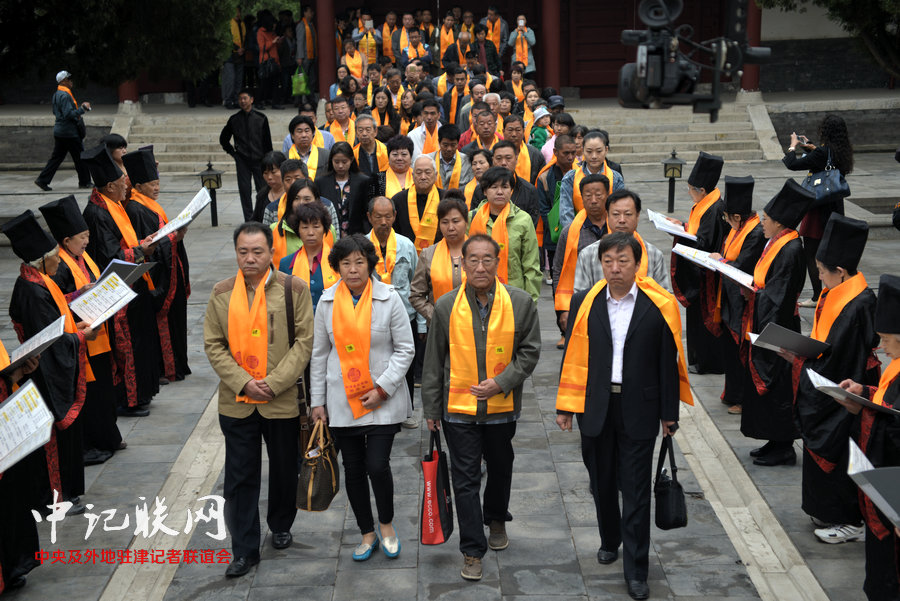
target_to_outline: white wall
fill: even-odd
[[[778,9],[762,9],[761,37],[762,41],[806,39],[839,38],[849,37],[847,33],[836,23],[828,19],[825,10],[819,7],[808,4],[805,12],[785,12]]]

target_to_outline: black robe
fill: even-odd
[[[117,426],[117,407],[124,398],[124,389],[122,385],[116,386],[113,379],[114,368],[113,363],[113,353],[109,351],[91,355],[89,344],[88,358],[95,380],[86,384],[85,401],[80,418],[83,428],[83,444],[85,450],[96,449],[108,451],[117,451],[123,438]],[[53,279],[70,302],[77,288],[73,275],[67,263],[61,261]],[[96,282],[95,278],[88,268],[88,277],[91,282]],[[107,330],[111,325],[111,320],[106,322]],[[79,257],[76,261],[83,262]]]
[[[49,502],[52,498],[51,489],[60,487],[63,498],[69,499],[84,493],[84,477],[82,427],[79,417],[84,401],[85,392],[86,348],[84,337],[79,333],[64,333],[62,337],[41,353],[37,370],[30,375],[54,417],[54,427],[50,442],[44,448],[49,479],[45,484],[44,499]],[[58,319],[61,314],[50,292],[43,283],[37,270],[23,264],[20,277],[16,279],[10,301],[9,313],[20,341],[24,342]]]
[[[826,340],[832,346],[820,358],[795,361],[795,379],[798,383],[795,404],[795,416],[804,442],[802,496],[802,508],[808,514],[824,522],[835,524],[858,524],[862,522],[857,495],[857,487],[847,474],[849,452],[848,441],[854,416],[829,396],[816,390],[810,381],[806,372],[807,367],[836,382],[848,378],[866,385],[878,385],[880,363],[875,357],[873,350],[879,343],[879,338],[874,329],[875,295],[870,289],[866,289],[846,305],[833,323]]]
[[[140,277],[131,288],[139,295],[126,308],[112,319],[115,344],[114,348],[115,358],[125,384],[127,406],[147,405],[159,390],[160,364],[159,342],[153,303],[149,289],[144,279]],[[115,221],[95,189],[83,213],[90,230],[90,239],[87,250],[102,271],[113,258],[131,262],[144,256],[138,247],[123,247],[122,236]]]
[[[746,380],[741,423],[741,431],[746,437],[775,441],[788,441],[800,437],[793,419],[793,404],[792,365],[773,351],[745,345],[748,359],[749,376]],[[797,332],[801,330],[797,302],[805,281],[806,270],[802,244],[799,239],[794,239],[783,246],[772,261],[767,272],[764,288],[757,291],[745,314],[749,331],[758,334],[771,322]]]
[[[671,269],[673,290],[676,297],[686,309],[686,314],[687,362],[701,373],[724,373],[719,331],[710,331],[716,328],[711,320],[715,307],[715,292],[718,282],[718,277],[716,273],[700,267],[685,259],[680,260],[674,252],[671,256]],[[708,252],[720,252],[728,227],[722,219],[724,211],[724,202],[720,199],[708,208],[701,218],[698,228],[696,241],[676,237],[674,242]]]
[[[746,368],[741,358],[740,349],[745,342],[741,340],[742,321],[746,302],[741,291],[743,287],[725,276],[720,279],[721,293],[721,313],[723,333],[720,338],[725,374],[725,384],[722,396],[722,401],[729,405],[742,404],[745,381]],[[730,265],[747,273],[752,273],[766,243],[761,224],[757,225],[749,232],[742,245],[737,258],[733,261],[729,261]]]

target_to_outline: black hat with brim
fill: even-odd
[[[697,188],[703,188],[707,194],[717,187],[724,163],[724,159],[722,157],[709,154],[705,152],[701,151],[688,179],[688,184]]]
[[[13,252],[25,263],[29,263],[45,256],[56,248],[57,244],[40,225],[31,210],[27,210],[1,226],[0,229],[10,240]]]
[[[750,176],[741,177],[725,176],[725,195],[724,199],[725,207],[724,209],[727,214],[747,215],[752,213],[752,200],[754,185],[754,178]]]
[[[142,149],[125,154],[122,158],[129,178],[132,184],[142,184],[159,179],[159,175],[156,164],[156,162],[151,146],[150,149]]]
[[[52,236],[61,244],[64,239],[81,233],[89,229],[76,200],[72,194],[68,196],[48,203],[39,207]]]
[[[82,152],[81,156],[82,160],[86,163],[89,169],[96,188],[102,188],[109,183],[117,180],[122,177],[123,173],[115,163],[105,145],[102,144]]]

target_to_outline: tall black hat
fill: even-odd
[[[100,143],[100,145],[82,152],[81,157],[87,165],[90,171],[95,187],[99,189],[105,186],[110,182],[118,180],[123,174],[112,158],[107,149],[106,145]]]
[[[133,184],[141,184],[160,179],[154,155],[151,147],[148,149],[142,148],[136,151],[128,153],[123,156],[123,161],[129,178]]]
[[[81,233],[89,229],[75,198],[72,194],[68,196],[48,203],[39,207],[39,209],[43,215],[51,234],[61,244],[64,238],[70,237]]]
[[[842,267],[850,272],[855,271],[859,263],[867,241],[869,226],[865,221],[850,218],[833,212],[825,227],[823,237],[816,254],[816,259],[827,266]]]
[[[815,194],[801,187],[794,179],[789,178],[778,193],[771,199],[764,209],[767,216],[777,222],[790,229],[796,229],[800,222],[815,200]]]
[[[20,215],[0,226],[0,230],[10,239],[13,252],[24,262],[28,263],[41,258],[56,248],[57,244],[40,226],[31,210],[27,210]]]
[[[724,159],[719,156],[711,155],[705,152],[701,151],[688,179],[688,184],[697,188],[702,188],[708,193],[712,192],[717,186],[724,164]]]
[[[880,277],[875,316],[875,330],[881,333],[900,334],[900,276],[885,274]]]
[[[724,200],[726,213],[733,214],[746,215],[752,213],[752,198],[754,186],[754,178],[750,176],[741,177],[725,176],[725,196]]]

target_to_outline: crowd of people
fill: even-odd
[[[757,215],[751,177],[722,177],[724,159],[701,151],[686,182],[693,205],[681,241],[753,276],[752,290],[655,246],[640,236],[641,196],[626,186],[622,166],[611,160],[608,132],[574,122],[561,97],[524,77],[535,69],[495,9],[480,23],[450,10],[439,27],[405,13],[396,32],[386,22],[379,40],[365,9],[345,50],[340,79],[320,127],[313,105],[302,103],[277,151],[266,119],[246,87],[219,140],[236,161],[244,223],[233,232],[238,274],[214,285],[203,326],[207,357],[220,379],[218,405],[225,442],[225,515],[235,555],[225,575],[239,578],[259,562],[261,440],[269,456],[267,521],[275,549],[288,548],[296,509],[299,397],[309,398],[311,420],[327,420],[341,453],[347,495],[362,537],[351,558],[365,562],[380,548],[390,559],[400,555],[390,462],[393,440],[402,427],[415,428],[413,390],[421,387],[422,416],[431,432],[443,432],[450,454],[464,580],[480,580],[485,553],[506,549],[516,424],[522,410],[522,388],[541,356],[536,303],[544,285],[551,287],[563,354],[556,404],[558,427],[569,432],[576,420],[601,537],[598,562],[614,563],[623,547],[623,572],[631,598],[648,599],[651,467],[655,438],[676,432],[680,403],[693,404],[689,373],[725,373],[722,399],[740,419],[743,435],[766,442],[751,452],[757,466],[795,465],[794,440],[802,440],[803,507],[815,524],[814,536],[830,544],[866,538],[866,592],[871,600],[897,597],[896,531],[847,477],[848,440],[854,438],[877,466],[897,464],[896,419],[845,400],[840,404],[811,385],[806,367],[881,405],[892,406],[900,390],[900,277],[883,275],[877,299],[858,268],[868,236],[868,224],[844,216],[842,202],[818,203],[814,194],[790,178]],[[61,315],[67,317],[67,335],[23,370],[35,379],[57,418],[54,443],[5,473],[20,471],[44,496],[19,503],[20,512],[45,501],[53,487],[77,510],[85,461],[92,450],[105,455],[122,447],[114,432],[117,397],[121,416],[142,413],[161,384],[185,376],[183,308],[189,288],[181,231],[155,244],[149,238],[167,219],[156,201],[159,179],[151,148],[125,153],[125,140],[114,136],[83,154],[95,186],[83,215],[71,197],[41,207],[53,236],[44,233],[29,211],[3,227],[23,263],[9,311],[23,340]],[[139,296],[101,332],[71,318],[63,299],[85,288],[115,259],[158,264],[134,286]],[[831,345],[820,357],[807,358],[754,346],[748,337],[773,323],[799,333],[798,301],[809,272],[816,296],[811,337]],[[791,170],[815,169],[823,155],[850,174],[854,158],[844,122],[833,114],[824,118],[817,145],[793,135],[783,163]],[[508,80],[499,66],[505,49],[517,48]],[[893,360],[884,372],[874,352],[879,343]],[[679,303],[686,309],[685,344]],[[4,578],[16,564],[3,561]]]

